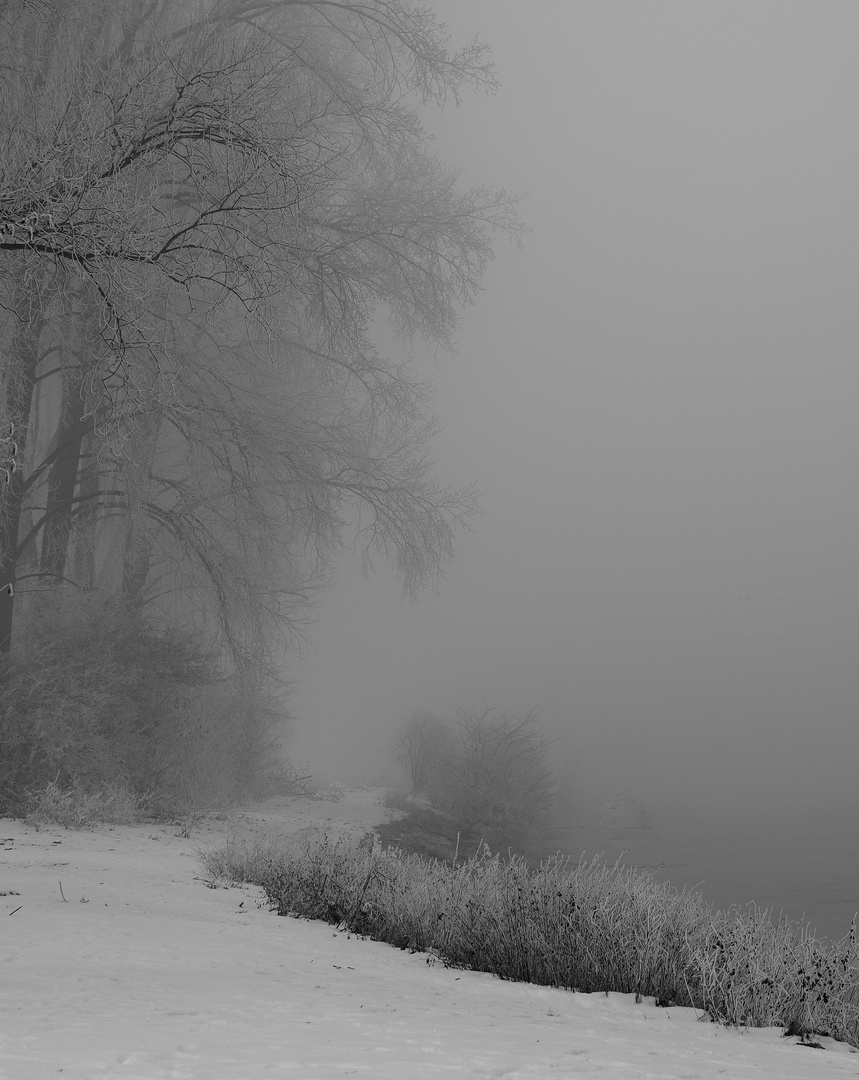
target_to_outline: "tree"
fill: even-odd
[[[441,779],[440,775],[451,755],[453,736],[450,726],[430,712],[414,710],[392,739],[392,750],[396,761],[408,771],[413,793],[425,792],[431,789],[437,792]]]
[[[551,810],[553,803],[553,778],[548,763],[549,741],[538,727],[538,715],[533,709],[520,716],[500,713],[489,707],[478,713],[468,709],[458,709],[458,752],[455,762],[456,783],[453,804],[454,811],[469,828],[482,834],[492,848],[510,847],[524,853],[541,853],[551,838]]]
[[[458,707],[456,722],[446,722],[425,711],[414,711],[392,738],[391,748],[397,762],[409,772],[413,791],[426,793],[438,809],[448,815],[464,835],[482,839],[497,851],[513,850],[527,856],[544,856],[556,848],[552,817],[554,802],[554,780],[547,760],[551,743],[540,730],[537,713],[532,709],[521,715],[501,713],[488,706],[481,713]]]
[[[16,583],[23,566],[30,581],[58,585],[103,583],[162,616],[181,617],[191,597],[239,664],[253,662],[325,576],[356,510],[364,556],[376,549],[393,560],[410,593],[434,579],[452,552],[452,537],[474,509],[474,492],[437,483],[429,454],[433,425],[425,416],[425,394],[402,361],[384,357],[372,343],[371,322],[382,309],[401,338],[446,346],[460,307],[473,299],[497,230],[519,237],[513,197],[487,189],[460,191],[454,175],[429,153],[408,94],[440,103],[469,84],[492,89],[495,81],[479,42],[451,54],[442,27],[425,6],[402,0],[216,0],[194,5],[138,0],[115,6],[94,0],[7,0],[0,14],[0,274],[6,321],[0,405],[15,430],[19,465],[0,496],[0,583]],[[0,607],[0,648],[10,649],[14,600]]]

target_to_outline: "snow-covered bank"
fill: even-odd
[[[583,995],[500,981],[490,976],[427,965],[426,957],[338,934],[330,926],[276,917],[261,906],[259,889],[207,889],[196,852],[223,841],[226,832],[302,827],[319,820],[333,827],[370,828],[386,815],[366,792],[355,791],[338,803],[278,800],[235,822],[209,822],[188,841],[172,827],[117,827],[82,833],[33,829],[5,819],[0,826],[0,926],[0,1076],[7,1080],[42,1080],[46,1077],[237,1080],[267,1076],[332,1078],[353,1075],[404,1080],[455,1075],[468,1078],[621,1077],[775,1078],[816,1080],[859,1075],[859,1053],[825,1038],[826,1051],[800,1047],[774,1029],[740,1032],[697,1021],[692,1009],[661,1009],[624,995]]]

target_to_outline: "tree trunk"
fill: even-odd
[[[10,475],[8,482],[0,481],[3,490],[0,496],[0,654],[8,654],[11,648],[18,549],[18,537],[22,506],[26,489],[23,468],[37,369],[40,357],[40,338],[45,323],[43,302],[37,285],[22,285],[18,289],[13,315],[15,322],[11,337],[5,389],[9,421],[13,424],[18,466]]]
[[[128,519],[125,535],[122,588],[124,598],[129,607],[140,608],[143,602],[143,594],[148,578],[151,566],[152,544],[150,536],[141,529],[133,516]]]
[[[75,494],[83,469],[81,458],[84,438],[93,428],[92,420],[86,419],[87,401],[84,386],[85,374],[93,368],[94,359],[103,347],[98,334],[98,310],[84,283],[77,283],[74,289],[77,299],[74,312],[70,314],[67,327],[62,331],[62,398],[59,417],[47,460],[52,459],[48,480],[45,517],[42,536],[41,573],[59,583],[65,578],[73,520],[77,513]]]
[[[41,563],[41,573],[60,582],[66,575],[67,552],[71,533],[75,491],[78,483],[83,439],[88,427],[83,418],[84,404],[81,400],[76,410],[78,415],[70,417],[58,429],[56,444],[58,448],[58,456],[51,467],[49,475],[45,522],[43,528]]]
[[[98,493],[100,488],[101,478],[96,459],[96,437],[91,428],[82,441],[79,481],[80,507],[76,515],[73,567],[73,577],[80,589],[87,590],[94,589],[96,570],[96,550],[98,541],[99,507]]]
[[[145,478],[152,466],[163,419],[161,412],[153,411],[140,420],[140,428],[135,437],[135,465],[140,478],[139,491],[128,491],[128,506],[125,531],[122,585],[123,598],[130,607],[140,608],[143,604],[144,592],[150,572],[153,544],[145,518],[138,503],[139,493],[144,490]]]

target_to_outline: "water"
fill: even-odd
[[[813,848],[790,852],[753,847],[739,855],[715,851],[701,851],[681,862],[669,863],[652,868],[660,880],[669,881],[676,887],[697,887],[708,901],[721,909],[755,903],[775,916],[782,913],[790,919],[809,923],[817,936],[838,940],[848,933],[853,915],[859,911],[859,856],[846,853],[842,858]]]
[[[789,919],[809,923],[817,936],[839,941],[849,932],[852,918],[859,910],[859,836],[849,820],[833,819],[813,825],[769,823],[725,823],[719,827],[694,827],[690,824],[639,824],[609,833],[585,827],[578,832],[577,851],[602,852],[610,862],[619,857],[623,862],[651,870],[659,880],[670,882],[675,888],[697,888],[708,902],[721,909],[755,903],[777,917],[781,911]]]

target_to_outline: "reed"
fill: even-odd
[[[404,948],[431,953],[448,965],[493,973],[498,977],[585,992],[613,991],[654,998],[657,1004],[692,1006],[719,1023],[744,1026],[778,1026],[806,1041],[825,1034],[859,1047],[859,961],[855,922],[843,940],[831,947],[815,939],[805,925],[776,918],[760,908],[715,910],[695,891],[679,891],[642,870],[595,860],[575,864],[557,855],[534,868],[518,857],[503,859],[487,850],[453,865],[385,848],[373,834],[361,840],[312,830],[296,841],[249,847],[233,842],[200,856],[209,873],[222,879],[260,885],[276,913],[325,920],[348,930]]]

